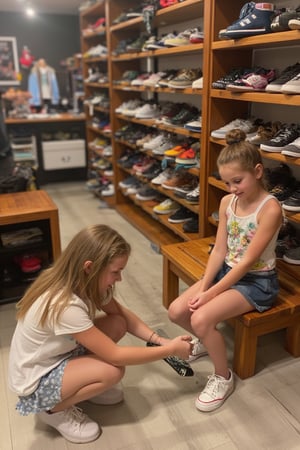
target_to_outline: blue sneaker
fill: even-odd
[[[271,32],[271,24],[274,14],[274,5],[271,3],[262,3],[248,2],[242,7],[240,14],[239,19],[225,29],[220,31],[219,36],[220,39],[237,39],[261,34],[265,34]]]

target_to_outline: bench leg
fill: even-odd
[[[235,322],[235,340],[234,349],[233,370],[241,379],[245,379],[254,375],[256,362],[257,336],[250,328],[246,327],[237,319]]]
[[[286,349],[289,353],[295,357],[299,357],[300,355],[300,318],[298,317],[296,322],[295,322],[293,326],[287,328],[286,333]]]
[[[167,257],[163,256],[163,304],[166,309],[168,309],[170,304],[174,299],[178,297],[179,291],[179,281],[178,277],[171,269],[171,264]]]

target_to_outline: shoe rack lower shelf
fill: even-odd
[[[156,220],[147,213],[137,206],[133,204],[127,204],[123,203],[116,206],[117,212],[123,217],[132,225],[143,234],[146,238],[150,240],[153,245],[159,250],[162,245],[180,242],[182,241],[182,238],[174,233]]]

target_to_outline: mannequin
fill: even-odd
[[[33,97],[30,100],[30,104],[35,107],[41,108],[46,107],[53,105],[57,105],[59,102],[59,90],[56,76],[55,71],[52,67],[48,66],[45,60],[41,58],[37,61],[33,67],[29,76],[28,83],[28,89]]]

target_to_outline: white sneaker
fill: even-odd
[[[189,357],[187,361],[190,362],[194,361],[199,358],[208,354],[208,353],[206,349],[199,339],[194,339],[190,342],[193,344],[193,348],[192,352]]]
[[[211,136],[216,138],[219,139],[224,139],[227,133],[233,129],[237,128],[243,130],[247,135],[252,132],[253,132],[255,128],[252,121],[250,120],[238,119],[236,119],[218,129],[211,132]]]
[[[115,193],[114,185],[111,183],[107,185],[105,189],[101,190],[101,196],[106,197],[113,196]]]
[[[44,411],[37,414],[40,420],[56,429],[66,440],[75,443],[85,443],[93,441],[99,437],[101,430],[98,424],[90,419],[82,410],[74,406],[70,408],[60,412],[49,414]]]
[[[160,185],[172,177],[174,173],[174,170],[170,168],[167,168],[156,177],[151,180],[151,183],[156,185]]]
[[[123,401],[124,398],[123,391],[120,384],[117,384],[110,389],[89,399],[90,402],[95,404],[102,405],[114,405],[119,403]]]
[[[195,405],[198,410],[205,412],[212,411],[216,409],[222,405],[226,399],[233,392],[234,388],[234,376],[231,370],[229,368],[230,374],[229,380],[215,374],[208,377],[208,381],[203,391],[199,395],[195,402]]]
[[[143,148],[146,150],[152,150],[161,144],[164,139],[164,134],[159,134],[149,141],[145,143],[144,142]]]
[[[160,111],[158,105],[154,104],[150,104],[146,103],[146,104],[137,109],[135,116],[136,118],[145,119],[149,119],[158,117],[160,115]]]

